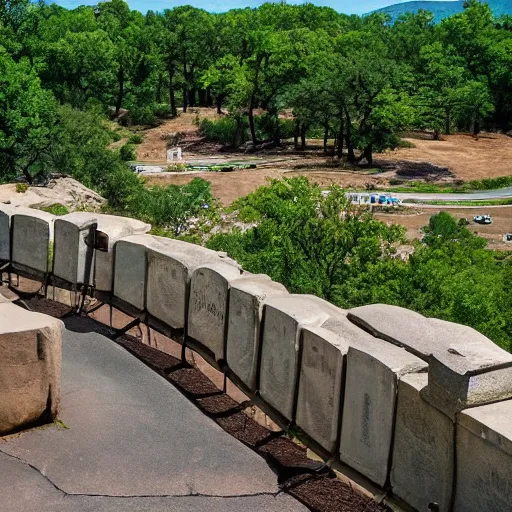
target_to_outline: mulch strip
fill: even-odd
[[[350,486],[336,478],[331,470],[323,464],[309,459],[305,448],[296,444],[282,432],[274,432],[255,422],[240,410],[245,404],[239,404],[217,388],[208,378],[197,369],[183,363],[178,359],[142,343],[134,337],[124,335],[114,340],[119,344],[167,379],[200,409],[227,432],[251,448],[264,458],[277,475],[281,489],[301,502],[314,512],[387,512],[388,508],[353,490]],[[31,309],[58,317],[64,316],[70,309],[45,299],[38,299],[30,302]],[[95,323],[98,330],[104,331],[104,325],[89,318],[92,331]]]

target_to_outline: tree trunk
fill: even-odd
[[[480,125],[479,121],[475,119],[473,123],[473,136],[476,137],[477,137],[480,132]]]
[[[116,102],[116,106],[115,115],[118,116],[122,105],[124,94],[124,67],[121,65],[118,72],[118,82],[119,86],[117,98]]]
[[[193,87],[188,91],[188,105],[191,107],[195,107],[196,105],[196,89],[197,88]]]
[[[306,131],[307,129],[305,124],[303,123],[301,126],[301,130],[300,134],[301,138],[301,149],[304,151],[306,148]]]
[[[294,133],[293,137],[294,139],[294,149],[297,150],[299,149],[298,141],[300,128],[300,124],[298,120],[295,120]]]
[[[354,151],[352,144],[351,135],[351,123],[349,114],[347,109],[345,109],[346,124],[345,137],[347,147],[348,157],[348,161],[351,163],[356,163],[356,159]]]
[[[450,127],[451,121],[450,117],[451,111],[450,113],[450,108],[446,108],[445,111],[445,134],[448,135],[450,134]]]
[[[252,143],[257,146],[257,141],[254,122],[253,108],[252,101],[252,97],[251,99],[251,104],[250,104],[248,113],[249,123],[250,130]]]
[[[337,140],[337,156],[341,161],[343,154],[343,146],[344,124],[344,119],[342,114],[340,117],[340,123],[338,135]]]
[[[209,86],[206,90],[206,106],[208,107],[212,107],[213,105],[213,100],[212,96],[211,89]]]
[[[184,86],[183,89],[183,112],[185,113],[187,112],[188,102],[188,91],[186,86]]]
[[[367,160],[368,165],[372,165],[373,161],[373,148],[371,143],[364,148],[364,149],[362,153],[358,159],[358,163],[365,159]]]
[[[199,89],[198,92],[198,106],[202,107],[206,107],[207,106],[206,97],[206,90],[204,89]]]
[[[440,139],[440,133],[438,129],[434,129],[433,136],[433,140],[439,141]]]
[[[158,76],[156,87],[156,95],[155,93],[157,103],[161,104],[162,102],[162,83],[163,79],[162,74],[159,73]]]
[[[324,127],[324,137],[323,150],[325,156],[327,153],[328,140],[329,132],[329,126],[327,122]]]
[[[170,69],[168,70],[169,80],[169,100],[171,115],[173,117],[177,117],[177,112],[175,94],[173,83],[174,69]]]
[[[217,114],[220,115],[222,114],[222,100],[220,95],[219,94],[216,98],[216,102]]]

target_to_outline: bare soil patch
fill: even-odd
[[[377,156],[382,160],[392,162],[407,160],[418,162],[429,162],[439,166],[448,168],[458,179],[467,180],[478,180],[486,178],[512,175],[512,166],[510,162],[512,155],[512,138],[502,134],[483,133],[477,138],[467,134],[443,135],[440,141],[424,138],[406,138],[405,140],[415,145],[411,148],[402,148]]]
[[[388,224],[400,224],[406,227],[407,231],[407,237],[410,239],[418,239],[422,237],[421,228],[427,225],[431,216],[440,212],[445,211],[457,218],[466,218],[470,223],[467,227],[480,236],[487,239],[489,243],[489,248],[497,249],[512,250],[512,244],[503,242],[502,238],[504,233],[508,232],[512,232],[512,207],[487,208],[485,207],[477,208],[463,208],[451,209],[440,207],[438,208],[431,208],[423,210],[419,209],[412,209],[408,210],[402,214],[398,213],[376,213],[374,217]],[[473,217],[478,214],[484,214],[488,213],[492,216],[493,222],[489,225],[481,225],[473,222]]]

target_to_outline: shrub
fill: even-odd
[[[136,159],[136,155],[135,150],[132,144],[126,143],[128,144],[126,144],[120,148],[120,156],[121,160],[126,161],[132,161]]]
[[[206,119],[202,119],[199,124],[199,129],[201,136],[205,138],[207,141],[216,142],[237,147],[238,146],[245,142],[245,132],[247,125],[245,121],[240,118],[236,118],[232,116],[227,116],[214,120]]]
[[[144,139],[142,135],[138,134],[134,134],[129,137],[128,142],[130,144],[140,144],[142,143]]]
[[[182,172],[186,171],[187,167],[186,164],[182,163],[174,163],[169,165],[165,168],[165,172]]]
[[[123,116],[120,120],[121,124],[128,126],[135,124],[136,125],[141,125],[158,126],[158,120],[155,114],[153,105],[147,105],[145,106],[136,106],[131,109],[130,110],[127,115]]]
[[[16,184],[16,192],[19,193],[25,193],[28,189],[28,184],[24,183],[20,183]]]
[[[52,214],[58,216],[65,215],[69,213],[69,211],[67,207],[61,204],[57,203],[47,207],[42,207],[41,210]]]

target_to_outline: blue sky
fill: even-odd
[[[213,0],[135,0],[127,0],[132,9],[136,9],[144,13],[148,10],[161,10],[187,4],[213,12],[223,12],[234,8],[255,7],[265,2],[258,0],[225,0],[221,2]],[[363,14],[382,7],[396,3],[401,3],[400,0],[361,0],[357,1],[349,0],[315,0],[313,3],[317,5],[328,6],[347,14]],[[94,5],[99,2],[96,0],[58,0],[54,2],[67,8],[74,8],[80,5]],[[302,1],[294,1],[292,0],[287,3],[294,4],[302,3]]]

